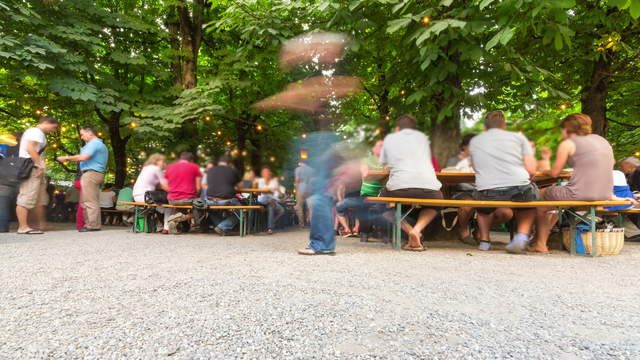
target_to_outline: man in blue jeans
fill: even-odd
[[[335,133],[324,130],[308,135],[307,141],[304,147],[308,150],[308,165],[314,170],[314,177],[312,181],[312,190],[313,194],[309,200],[312,208],[310,236],[310,242],[307,248],[297,250],[299,255],[334,255],[336,243],[333,223],[332,208],[334,204],[334,199],[329,190],[329,185],[331,178],[331,172],[336,166],[337,159],[333,150],[333,145],[339,140]],[[320,129],[327,129],[329,125],[325,126],[320,125]]]
[[[209,206],[241,206],[240,201],[235,197],[236,187],[242,181],[239,173],[236,169],[229,166],[231,160],[228,155],[224,155],[219,158],[217,166],[212,167],[207,170],[207,202]],[[210,217],[216,226],[214,231],[223,237],[237,225],[238,219],[234,214],[223,218],[220,211],[210,212]]]

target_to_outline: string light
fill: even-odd
[[[424,25],[429,24],[431,20],[430,17],[426,16],[425,16],[421,18],[421,23]]]
[[[343,135],[343,139],[347,140],[346,139],[349,137],[347,135]]]
[[[636,152],[635,153],[634,155],[637,157],[640,157],[640,151]]]
[[[52,144],[53,149],[54,148],[58,148],[58,144]]]
[[[215,133],[219,136],[222,135],[222,131],[220,130],[219,130]]]
[[[38,109],[35,111],[36,115],[41,115],[42,113],[42,111]]]
[[[258,131],[262,131],[263,127],[259,124],[257,125],[256,126],[256,130]]]
[[[102,132],[98,132],[98,136],[101,137],[103,136],[103,133]]]
[[[242,151],[242,156],[247,156],[248,154],[249,153],[245,150]]]
[[[560,107],[561,110],[565,110],[567,108],[566,104],[561,104]]]
[[[400,93],[401,95],[405,95],[406,93],[406,91],[405,90],[401,90]]]
[[[303,134],[300,136],[304,139],[308,138],[307,137],[307,134]]]
[[[61,129],[62,132],[64,132],[68,129],[66,127],[62,126]]]
[[[205,120],[208,121],[212,120],[211,119],[211,117],[209,116],[205,116]]]
[[[131,122],[130,125],[131,128],[135,128],[137,127],[137,123],[135,122]]]
[[[276,158],[273,156],[272,156],[269,158],[270,162],[275,162]]]
[[[231,141],[227,141],[226,144],[228,146],[232,145],[231,144]]]

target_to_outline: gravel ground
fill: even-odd
[[[485,253],[444,242],[430,243],[431,248],[423,253],[397,252],[380,243],[362,244],[355,239],[339,239],[337,256],[302,257],[293,251],[306,244],[306,233],[297,230],[272,236],[220,237],[213,235],[166,236],[147,234],[131,234],[120,228],[112,228],[88,235],[69,230],[53,231],[44,236],[0,234],[0,359],[152,359],[161,358],[190,359],[228,358],[255,359],[443,359],[468,358],[565,359],[640,358],[640,244],[627,244],[620,256],[594,259],[561,254],[512,256],[498,250]]]

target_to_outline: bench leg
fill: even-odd
[[[591,206],[589,214],[589,218],[591,227],[591,256],[596,258],[597,254],[597,241],[596,220],[596,211],[595,206]]]
[[[132,228],[132,232],[135,233],[137,232],[137,223],[139,212],[139,206],[134,206],[134,218]]]
[[[401,249],[402,229],[401,230],[402,212],[402,204],[398,203],[396,204],[395,219],[394,228],[393,241],[393,245],[394,249],[398,250]]]
[[[244,237],[246,233],[245,224],[245,211],[244,209],[240,209],[240,214],[239,218],[240,225],[239,223],[240,233],[240,237]]]
[[[571,214],[569,218],[570,228],[569,233],[570,253],[572,255],[576,255],[576,221],[575,217]]]

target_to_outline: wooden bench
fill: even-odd
[[[596,210],[601,207],[610,206],[629,205],[628,201],[597,201],[593,202],[579,201],[542,201],[522,202],[500,201],[458,200],[422,199],[381,197],[367,197],[364,201],[372,203],[384,203],[391,207],[395,207],[395,217],[393,235],[393,245],[395,249],[401,249],[401,229],[400,224],[412,210],[423,206],[436,207],[452,207],[457,208],[462,207],[485,208],[527,208],[554,207],[571,215],[570,220],[571,255],[576,255],[575,235],[577,220],[580,220],[590,224],[592,233],[595,235],[596,229]],[[596,236],[592,236],[592,252],[591,256],[597,256]],[[588,208],[588,216],[579,215],[575,210],[577,208]],[[409,210],[403,213],[402,206],[410,206]]]
[[[243,205],[239,206],[208,206],[208,210],[232,210],[233,214],[238,217],[239,221],[240,236],[243,237],[248,233],[247,224],[245,220],[246,212],[252,210],[257,210],[262,209],[262,206],[252,205]],[[145,210],[159,207],[179,209],[191,209],[194,207],[187,205],[152,204],[133,202],[121,202],[118,204],[130,205],[134,205],[134,218],[137,219],[139,214],[143,214]],[[132,229],[133,233],[137,232],[137,227],[135,221]]]

